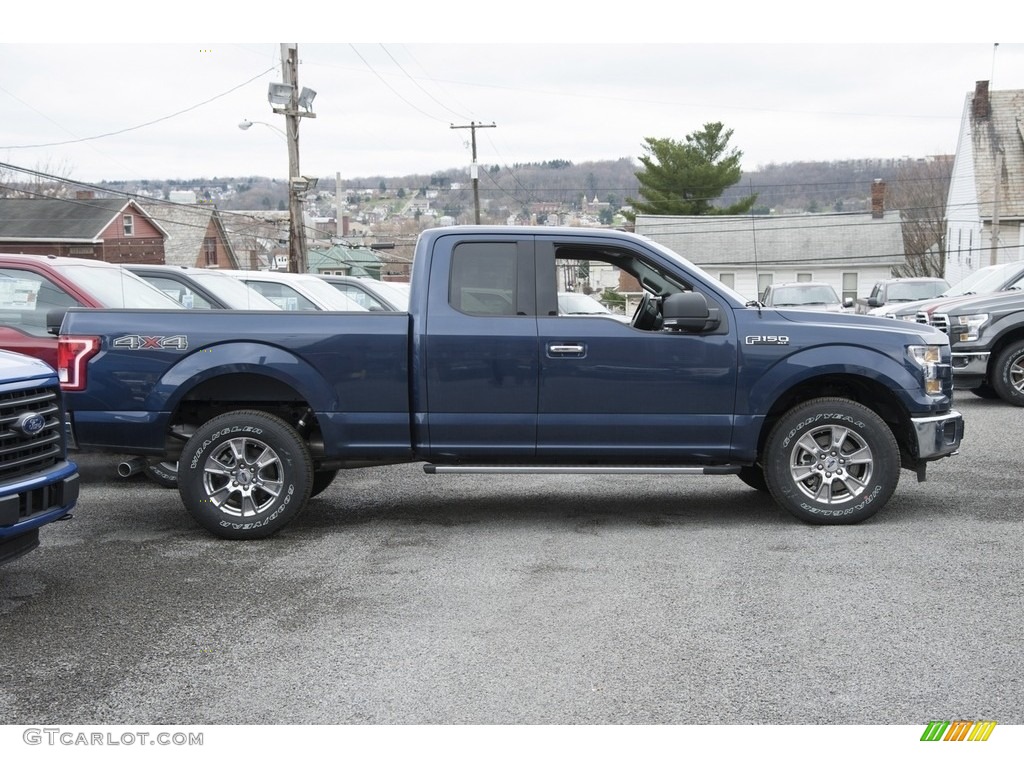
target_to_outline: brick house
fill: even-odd
[[[95,198],[89,193],[81,193],[74,199],[32,199],[22,198],[0,199],[0,252],[65,256],[95,259],[115,263],[164,263],[166,230],[136,201],[122,198]]]

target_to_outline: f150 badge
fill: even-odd
[[[748,345],[788,345],[790,340],[788,336],[782,335],[752,335],[746,337],[745,342]]]
[[[188,349],[188,339],[186,335],[163,336],[152,336],[126,335],[113,340],[112,347],[133,350],[170,349],[184,350]]]

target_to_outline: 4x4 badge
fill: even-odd
[[[186,335],[164,336],[150,336],[128,335],[114,339],[112,343],[113,347],[134,350],[159,349],[167,349],[188,350],[188,339]]]

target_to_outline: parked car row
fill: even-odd
[[[58,369],[56,336],[48,332],[47,317],[49,312],[75,306],[94,308],[156,308],[181,309],[182,305],[148,282],[117,265],[95,260],[46,256],[18,255],[0,255],[0,348],[38,358]]]
[[[960,298],[992,294],[1024,287],[1024,262],[1007,262],[978,269],[958,282],[942,293],[930,299],[900,304],[882,313],[887,317],[904,320],[929,322],[930,313],[943,304]]]
[[[779,308],[841,312],[849,312],[853,310],[853,300],[848,298],[841,300],[832,286],[824,282],[808,282],[790,282],[774,283],[766,287],[761,296],[760,301],[764,306]]]
[[[74,388],[80,383],[68,378],[75,367],[58,354],[58,319],[70,307],[132,309],[209,310],[406,311],[409,295],[395,284],[352,277],[208,269],[168,265],[114,264],[91,259],[0,253],[0,563],[24,555],[38,545],[40,527],[68,516],[77,499],[78,479],[76,464],[67,458],[69,432],[65,429],[61,390]],[[123,476],[143,471],[149,479],[169,488],[177,485],[177,463],[152,462],[139,458],[118,467]]]

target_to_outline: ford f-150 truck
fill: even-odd
[[[450,227],[424,231],[416,244],[408,312],[181,312],[69,309],[59,339],[72,424],[81,447],[178,461],[178,489],[184,505],[201,525],[224,538],[261,538],[289,523],[343,468],[420,461],[428,473],[647,473],[734,474],[806,522],[855,524],[879,511],[894,492],[903,466],[924,479],[926,463],[957,453],[963,434],[962,416],[953,409],[949,342],[944,334],[928,326],[855,315],[774,309],[749,302],[677,254],[644,237],[611,230],[538,227]],[[629,325],[604,316],[559,315],[558,291],[610,283],[639,301]]]
[[[65,430],[60,388],[54,369],[34,358],[0,350],[0,564],[19,557],[38,547],[40,527],[68,516],[77,502],[79,483],[78,466],[66,459]]]
[[[964,297],[958,301],[944,304],[927,316],[931,325],[947,333],[950,338],[954,381],[957,387],[967,389],[984,398],[1000,398],[1013,405],[1024,407],[1024,293],[1017,288],[986,296]]]

